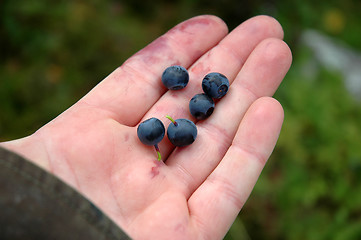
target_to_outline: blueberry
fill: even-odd
[[[140,123],[137,129],[137,133],[140,140],[143,144],[150,145],[154,145],[160,142],[163,138],[165,134],[165,128],[163,124],[159,119],[155,118],[150,118],[150,119],[144,121],[144,122]]]
[[[167,131],[167,135],[171,143],[176,146],[181,147],[186,146],[192,144],[195,140],[197,136],[197,128],[195,124],[190,120],[186,119],[178,119],[174,120],[170,117],[168,116],[166,117],[172,121],[172,122],[168,127]]]
[[[184,67],[176,65],[172,66],[171,66],[166,69],[165,70],[162,75],[162,81],[163,83],[168,89],[173,90],[178,90],[183,88],[188,84],[189,80],[189,76],[188,72]]]
[[[137,129],[137,133],[138,137],[143,144],[148,145],[154,145],[155,148],[158,155],[158,159],[160,162],[161,158],[160,151],[159,152],[158,144],[163,138],[165,134],[165,128],[163,124],[159,119],[155,118],[150,118],[140,123]]]
[[[202,94],[196,94],[190,101],[189,106],[190,112],[196,119],[201,120],[208,118],[213,112],[215,105],[215,104],[212,98],[206,94],[204,93],[200,93]]]
[[[208,95],[213,98],[218,99],[222,98],[228,91],[229,87],[229,81],[226,76],[220,73],[215,72],[211,73],[210,73],[205,76],[202,82],[202,87],[204,92]]]

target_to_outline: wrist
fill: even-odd
[[[18,154],[23,157],[44,169],[48,171],[50,169],[47,152],[40,137],[37,133],[32,134],[32,135],[22,138],[5,142],[0,143],[0,147],[2,147],[8,150]]]

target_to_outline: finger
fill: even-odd
[[[283,38],[283,31],[279,23],[273,18],[265,16],[257,16],[243,23],[235,29],[216,46],[198,60],[189,70],[190,80],[186,88],[180,91],[168,91],[150,110],[144,117],[143,120],[152,117],[156,117],[162,120],[167,127],[170,121],[164,117],[168,114],[174,118],[186,118],[194,120],[189,111],[189,100],[196,94],[202,92],[201,86],[201,82],[204,76],[211,71],[220,72],[226,75],[229,79],[231,83],[238,73],[249,55],[256,46],[263,40],[270,37],[279,38]],[[168,156],[174,148],[166,138],[160,144],[160,148],[164,157]]]
[[[213,170],[218,164],[230,146],[241,121],[245,113],[251,104],[258,98],[262,96],[271,96],[277,88],[290,67],[291,61],[291,53],[287,45],[281,40],[272,38],[262,41],[250,55],[239,74],[231,86],[229,91],[225,97],[217,103],[215,110],[211,117],[205,121],[197,123],[198,133],[197,140],[190,146],[185,149],[176,149],[167,161],[167,164],[181,180],[181,187],[185,192],[186,196],[190,196],[193,192],[205,179]]]
[[[134,126],[151,106],[155,103],[166,90],[164,86],[161,84],[160,77],[165,68],[171,65],[177,64],[188,67],[209,49],[220,41],[228,32],[227,27],[223,21],[216,17],[212,16],[199,16],[181,23],[153,42],[126,61],[122,66],[117,69],[107,77],[82,99],[80,102],[109,111],[119,123]]]
[[[211,237],[215,239],[221,239],[226,233],[250,194],[260,174],[276,143],[281,127],[283,119],[283,111],[281,105],[274,98],[265,97],[257,100],[250,108],[247,112],[238,130],[234,141],[221,162],[205,181],[194,193],[188,201],[190,214],[194,223],[205,236],[202,238],[209,239]]]

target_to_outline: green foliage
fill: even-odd
[[[361,131],[360,127],[361,117],[360,103],[350,97],[339,74],[320,68],[314,77],[309,77],[303,70],[304,63],[302,57],[295,60],[292,69],[281,86],[275,97],[282,103],[285,113],[284,125],[276,148],[252,194],[240,216],[253,239],[360,239],[361,235],[361,185],[357,183],[361,180]]]
[[[122,6],[117,3],[104,4],[99,1],[61,1],[55,2],[46,0],[38,1],[20,1],[7,1],[0,3],[2,12],[0,26],[1,38],[0,47],[2,55],[0,59],[0,74],[1,78],[0,97],[0,139],[4,140],[27,135],[56,116],[76,101],[138,49],[143,47],[159,35],[159,29],[124,13]]]

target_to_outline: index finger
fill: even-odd
[[[172,65],[180,65],[187,68],[201,56],[220,41],[228,32],[227,26],[222,20],[214,16],[205,15],[192,18],[179,24],[157,39],[126,61],[122,66],[118,68],[107,77],[83,98],[79,103],[84,103],[110,112],[112,117],[121,123],[130,126],[135,126],[150,108],[167,90],[162,84],[160,79],[161,75],[165,68]]]

